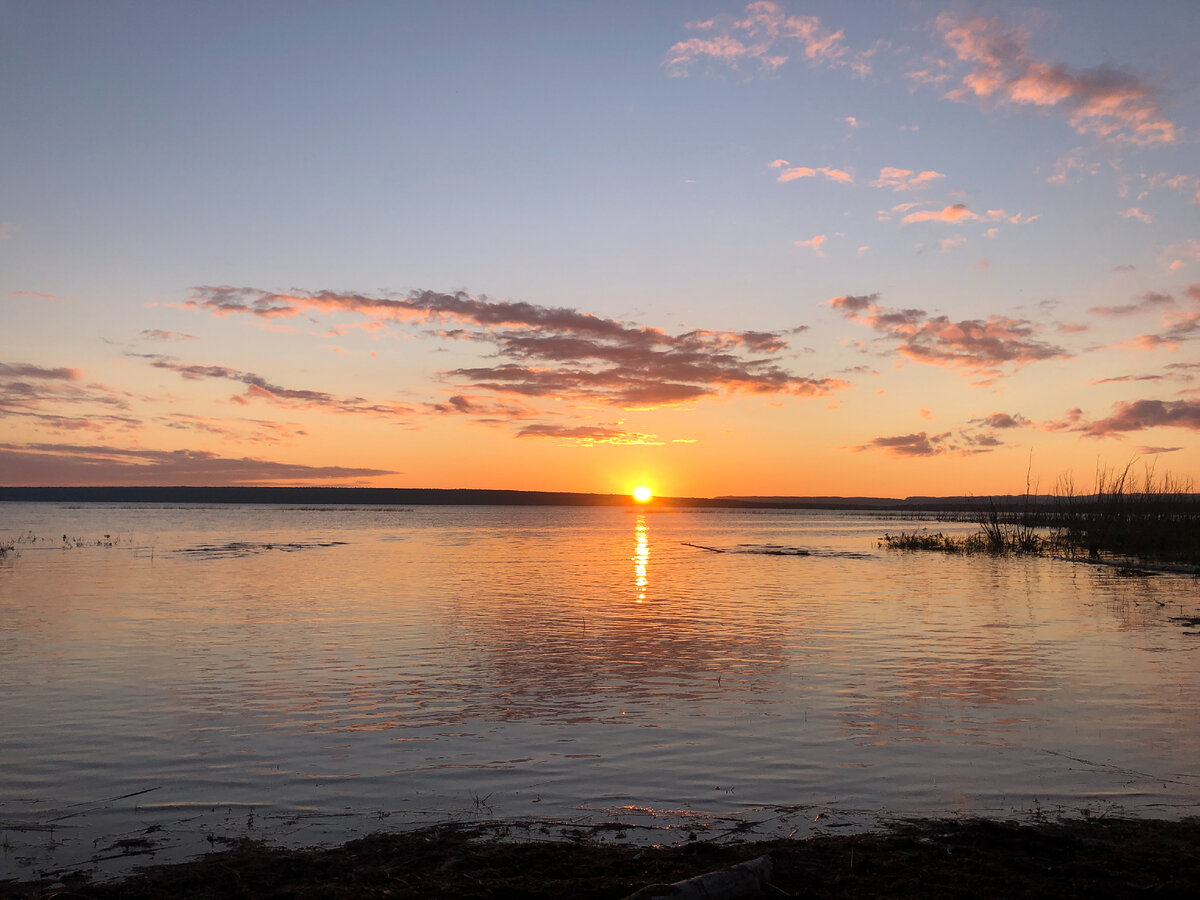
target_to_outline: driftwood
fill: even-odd
[[[625,900],[719,900],[737,900],[760,895],[769,882],[773,867],[771,858],[766,855],[727,868],[670,884],[656,884],[647,886],[630,895]]]
[[[688,542],[681,542],[682,545],[716,553],[723,553],[727,551],[721,549],[697,544]]]

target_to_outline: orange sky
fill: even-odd
[[[1047,11],[992,2],[969,14],[926,2],[865,7],[830,3],[663,3],[624,9],[517,3],[276,10],[219,4],[194,13],[171,8],[103,10],[52,2],[9,9],[9,31],[22,37],[4,58],[6,176],[0,215],[0,484],[321,484],[625,492],[644,482],[661,494],[883,495],[1012,493],[1024,490],[1027,471],[1048,492],[1065,473],[1087,488],[1098,468],[1147,465],[1188,478],[1200,473],[1200,178],[1193,134],[1200,120],[1200,23],[1188,4],[1059,3]]]

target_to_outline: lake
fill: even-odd
[[[1134,574],[1067,560],[908,553],[878,548],[883,532],[924,527],[963,533],[973,526],[909,521],[874,513],[535,507],[337,507],[90,505],[2,503],[0,541],[16,540],[16,552],[0,560],[0,878],[87,867],[106,873],[187,856],[241,835],[297,846],[446,821],[494,821],[523,832],[560,834],[613,822],[610,838],[659,843],[724,835],[800,835],[912,815],[1040,816],[1121,814],[1172,818],[1200,814],[1200,634],[1177,619],[1200,614],[1195,576]]]

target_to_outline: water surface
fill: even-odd
[[[1,873],[22,875],[81,865],[113,867],[208,849],[207,841],[245,834],[297,845],[446,820],[518,820],[532,828],[622,822],[626,839],[664,840],[729,833],[786,834],[911,814],[1123,813],[1172,817],[1200,813],[1200,635],[1171,619],[1200,612],[1194,576],[1132,576],[1069,561],[900,553],[877,548],[879,535],[915,524],[865,513],[473,507],[367,508],[82,506],[0,503],[0,538],[20,538],[17,557],[0,560],[0,781]]]

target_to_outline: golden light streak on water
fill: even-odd
[[[636,602],[641,604],[645,601],[648,584],[648,566],[650,553],[647,524],[645,515],[639,515],[635,528],[635,552],[633,557],[637,598]]]

